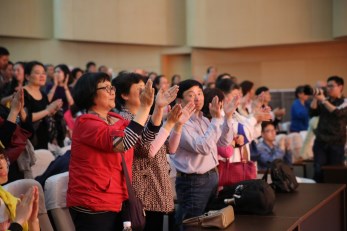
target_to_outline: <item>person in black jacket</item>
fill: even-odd
[[[323,178],[321,167],[325,165],[339,165],[344,163],[344,148],[346,141],[347,111],[347,99],[343,97],[342,91],[343,93],[344,82],[343,78],[338,76],[330,76],[327,81],[327,98],[323,93],[323,89],[315,89],[314,94],[314,98],[310,106],[310,116],[320,116],[319,122],[316,131],[316,138],[313,146],[314,158],[314,166],[315,170],[314,179],[318,182],[322,182]]]

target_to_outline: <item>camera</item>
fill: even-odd
[[[324,93],[322,92],[324,92],[322,88],[315,88],[313,89],[312,90],[312,94],[315,95],[320,95]]]

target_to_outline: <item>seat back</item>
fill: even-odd
[[[35,165],[34,165],[31,167],[33,176],[34,178],[37,176],[42,175],[49,165],[55,158],[53,154],[49,150],[41,149],[37,149],[39,150],[35,150],[35,154],[36,160]]]
[[[46,206],[52,217],[55,227],[57,231],[76,231],[68,209],[66,206],[66,195],[68,186],[69,172],[63,172],[65,173],[58,174],[50,177],[46,180],[45,187],[45,192]]]

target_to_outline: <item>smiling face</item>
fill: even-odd
[[[108,112],[115,107],[115,91],[113,87],[109,81],[105,81],[103,82],[99,82],[97,86],[96,97],[95,95],[94,102],[96,108],[97,106],[98,110],[100,110],[106,112]]]
[[[141,104],[140,99],[140,95],[142,91],[145,87],[145,83],[143,81],[139,81],[139,83],[135,83],[131,85],[130,89],[128,94],[122,94],[122,98],[123,98],[125,102],[125,106],[128,108],[132,108],[137,109],[139,108]]]
[[[31,73],[30,74],[26,76],[27,82],[28,80],[28,85],[39,86],[44,86],[46,82],[46,73],[44,67],[40,65],[35,65],[32,69]]]
[[[14,67],[14,75],[18,82],[22,83],[24,80],[24,69],[22,65],[20,64],[16,64]]]

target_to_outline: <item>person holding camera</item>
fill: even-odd
[[[321,167],[325,165],[339,165],[344,163],[344,148],[346,141],[347,111],[347,99],[343,97],[343,93],[344,81],[342,77],[336,76],[330,76],[327,81],[327,97],[323,94],[323,90],[319,88],[314,90],[314,97],[310,106],[310,116],[320,116],[319,122],[316,131],[316,138],[313,146],[314,158],[314,179],[318,182],[322,182],[323,178]]]

